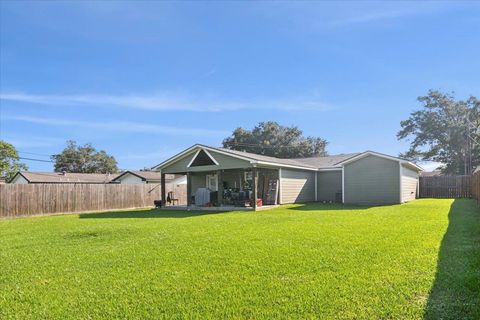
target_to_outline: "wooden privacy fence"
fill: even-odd
[[[472,176],[472,182],[471,180],[472,186],[472,196],[476,199],[477,203],[477,205],[480,205],[480,170],[478,171],[476,171]]]
[[[154,200],[159,200],[161,197],[161,189],[159,184],[45,184],[4,184],[0,186],[0,217],[12,217],[56,213],[79,212],[85,211],[119,209],[146,207],[153,206]],[[175,197],[179,199],[180,204],[186,203],[186,187],[167,184],[166,191],[174,191]]]
[[[472,195],[472,176],[432,176],[430,177],[420,177],[419,182],[419,198],[470,198]]]

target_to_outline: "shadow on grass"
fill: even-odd
[[[312,202],[309,202],[305,203],[286,208],[290,210],[308,211],[313,210],[311,211],[334,210],[364,210],[370,208],[374,206],[360,205],[346,205],[339,203],[332,203]]]
[[[182,210],[160,210],[152,209],[150,210],[143,210],[121,211],[102,212],[96,213],[90,213],[80,214],[80,219],[107,219],[122,218],[126,219],[131,218],[186,218],[207,215],[211,215],[225,213],[229,211],[198,211],[190,210],[192,211]]]
[[[458,199],[453,202],[449,212],[449,223],[448,228],[443,238],[439,252],[436,276],[428,298],[424,319],[480,319],[480,208],[476,207],[475,201],[466,199]]]

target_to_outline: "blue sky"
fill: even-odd
[[[0,1],[0,138],[14,144],[24,157],[48,159],[47,155],[60,152],[69,138],[83,144],[89,142],[115,156],[121,169],[135,169],[152,166],[196,142],[216,146],[237,126],[250,128],[260,121],[274,120],[285,125],[297,125],[306,135],[321,136],[329,141],[328,150],[331,154],[373,150],[395,155],[407,148],[407,143],[396,140],[399,123],[418,107],[416,97],[432,89],[455,92],[458,98],[466,98],[470,95],[480,96],[480,2],[172,2],[84,2]],[[31,170],[52,170],[52,164],[25,160]]]

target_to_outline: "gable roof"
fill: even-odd
[[[114,178],[112,181],[117,181],[122,177],[128,174],[130,174],[136,176],[144,181],[160,181],[161,179],[161,173],[158,171],[143,171],[127,170]],[[173,180],[176,176],[169,174],[166,175],[166,180]]]
[[[344,165],[353,162],[370,155],[399,162],[400,164],[411,167],[413,169],[419,171],[424,171],[424,169],[414,163],[404,159],[397,157],[392,156],[377,152],[373,151],[366,151],[357,155],[345,160],[338,163],[339,164]]]
[[[329,156],[319,157],[299,158],[293,159],[299,162],[310,165],[319,169],[341,168],[340,163],[351,158],[360,154],[361,153],[352,153],[348,154],[342,154]]]
[[[228,149],[224,148],[212,148],[215,150],[226,152],[231,154],[240,156],[254,160],[258,162],[264,163],[283,164],[285,165],[302,167],[317,169],[315,167],[308,164],[297,161],[299,159],[285,159],[262,155],[241,151]]]
[[[343,154],[321,157],[299,158],[285,159],[262,155],[241,151],[222,148],[211,147],[199,144],[197,144],[151,168],[154,170],[163,167],[172,162],[200,149],[217,152],[241,159],[248,161],[253,164],[257,163],[282,167],[291,167],[300,169],[315,170],[341,168],[344,164],[352,162],[369,155],[374,155],[396,161],[409,166],[419,171],[423,171],[423,169],[415,164],[403,159],[371,151],[367,151],[360,153]]]
[[[240,151],[223,148],[210,147],[205,145],[197,144],[188,148],[182,152],[176,155],[153,167],[152,166],[152,170],[159,169],[174,161],[194,152],[199,149],[203,149],[207,151],[211,151],[216,152],[247,161],[253,164],[267,164],[279,166],[291,167],[310,170],[316,170],[317,168],[311,166],[294,160],[295,159],[284,159]]]
[[[14,181],[18,175],[22,176],[30,183],[90,183],[99,184],[108,183],[117,175],[111,174],[80,173],[72,173],[52,172],[38,172],[18,171],[10,181],[10,183]]]

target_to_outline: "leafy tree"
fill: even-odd
[[[63,171],[75,173],[113,173],[118,172],[117,163],[113,156],[108,155],[104,150],[98,151],[89,143],[82,146],[77,146],[76,142],[71,140],[67,142],[67,147],[59,154],[52,156],[52,160],[55,162],[54,167],[54,172],[61,172]]]
[[[223,147],[228,149],[244,151],[253,153],[282,158],[294,158],[305,157],[322,156],[326,155],[326,149],[327,141],[319,137],[304,137],[302,131],[295,126],[289,127],[279,125],[277,122],[270,121],[268,122],[261,122],[251,130],[244,129],[240,127],[234,130],[231,136],[223,140]]]
[[[443,163],[442,171],[447,174],[470,174],[474,168],[480,164],[480,102],[477,98],[472,96],[466,101],[457,101],[452,95],[430,90],[428,95],[419,97],[418,100],[424,107],[420,110],[412,112],[409,118],[401,122],[402,129],[397,134],[397,139],[405,139],[410,142],[410,149],[400,156],[413,160],[429,160]]]
[[[28,168],[25,164],[18,162],[20,158],[17,151],[13,145],[5,141],[0,140],[0,177],[4,177],[8,180],[11,179],[16,172],[22,170],[28,170]]]

